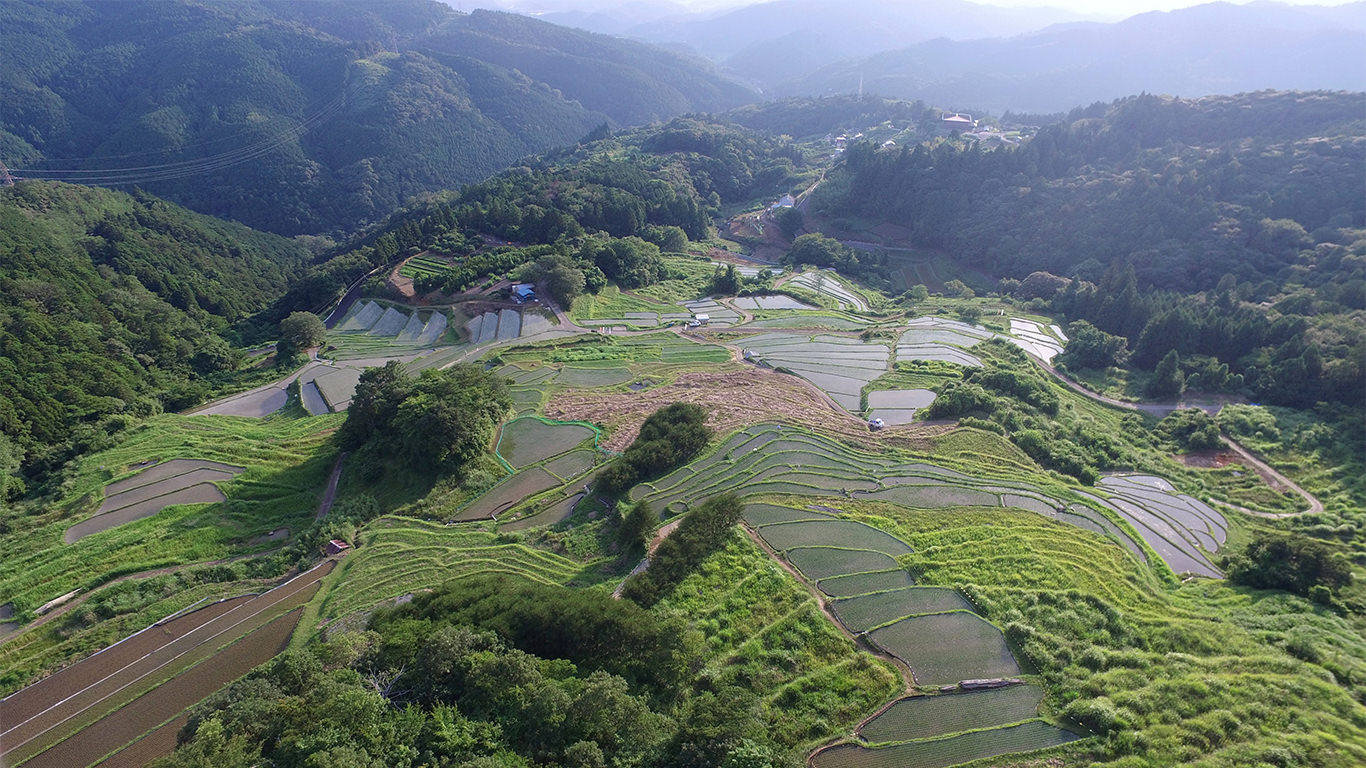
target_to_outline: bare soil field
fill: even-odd
[[[165,494],[87,519],[67,529],[64,535],[65,542],[70,544],[86,536],[108,530],[120,525],[154,515],[166,507],[174,505],[221,502],[227,498],[214,484],[200,483],[189,487],[171,491]]]
[[[206,659],[216,657],[224,644],[240,639],[307,601],[316,590],[317,581],[334,567],[329,561],[263,594],[225,601],[142,631],[109,648],[0,701],[0,721],[6,729],[0,733],[0,756],[14,765],[35,756],[129,703],[162,681],[173,680]],[[174,715],[178,709],[162,713],[155,721],[145,714],[142,729],[90,756],[87,764]],[[215,661],[207,667],[228,667]],[[214,689],[201,690],[199,699]],[[55,765],[76,763],[42,763]]]
[[[280,616],[214,655],[211,661],[197,665],[25,763],[32,768],[71,768],[89,765],[157,726],[284,650],[302,614],[302,608],[298,608]],[[175,735],[173,731],[168,740],[163,733],[146,745],[139,742],[129,746],[130,757],[152,759],[168,754],[175,744]],[[145,763],[124,761],[124,764],[140,765]]]
[[[175,748],[179,731],[188,721],[188,715],[182,714],[97,764],[97,768],[141,768],[153,760],[171,753]]]
[[[545,415],[552,419],[590,421],[607,426],[611,435],[603,440],[603,448],[620,452],[634,440],[644,419],[659,408],[677,401],[700,404],[709,412],[707,424],[719,434],[726,434],[745,426],[774,420],[824,431],[864,446],[895,445],[921,450],[930,450],[929,438],[952,427],[911,425],[870,433],[861,418],[834,409],[833,405],[803,380],[777,372],[748,368],[726,373],[685,373],[669,384],[635,392],[563,391],[556,393],[545,408]]]

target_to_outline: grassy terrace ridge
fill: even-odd
[[[426,588],[433,588],[452,578],[475,573],[509,573],[545,583],[574,584],[586,573],[584,564],[519,542],[517,538],[462,526],[450,526],[391,514],[373,521],[358,533],[359,545],[325,580],[318,600],[311,604],[300,626],[310,633],[319,621],[328,622],[359,612],[367,612],[381,603]]]
[[[715,554],[653,610],[685,616],[705,646],[707,675],[745,686],[762,698],[763,716],[777,742],[802,753],[846,730],[902,690],[898,675],[888,663],[860,650],[823,616],[814,598],[748,539],[735,533],[724,550]]]

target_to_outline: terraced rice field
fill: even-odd
[[[497,452],[514,468],[523,468],[566,452],[593,438],[595,433],[591,427],[581,424],[551,422],[534,417],[521,417],[503,424],[497,444]]]
[[[705,314],[709,316],[709,325],[722,327],[734,325],[739,322],[740,316],[738,312],[711,299],[702,299],[698,300],[679,302],[685,307],[694,315]]]
[[[899,460],[894,456],[862,453],[823,436],[792,427],[764,424],[736,432],[708,455],[657,480],[635,487],[629,495],[632,500],[646,499],[653,508],[667,514],[678,514],[722,492],[733,491],[746,498],[770,493],[880,500],[920,509],[955,507],[1014,507],[1090,530],[1115,541],[1143,563],[1143,549],[1103,513],[1079,503],[1057,501],[1029,483],[981,478],[919,462]],[[801,519],[818,519],[821,513],[800,510]],[[808,575],[814,581],[833,574]],[[895,566],[885,566],[864,570],[884,570]]]
[[[566,482],[588,471],[596,464],[596,452],[591,449],[574,450],[545,463],[542,468]]]
[[[818,753],[812,760],[813,768],[943,768],[982,759],[1055,747],[1077,739],[1076,735],[1041,721],[1031,721],[1016,726],[969,732],[938,739],[898,744],[879,749],[869,749],[859,745],[841,745]]]
[[[453,527],[407,518],[389,516],[378,519],[362,531],[364,543],[340,562],[335,577],[330,579],[319,609],[321,619],[334,619],[359,610],[366,610],[384,601],[425,588],[435,587],[452,578],[479,573],[508,573],[544,583],[566,584],[583,569],[580,564],[554,554],[520,544],[500,543],[496,534],[460,526]]]
[[[611,386],[628,382],[634,377],[630,370],[624,367],[594,367],[586,365],[566,364],[559,372],[555,379],[556,383],[569,387],[588,388]]]
[[[862,727],[858,734],[869,743],[882,743],[935,737],[943,734],[975,730],[1035,719],[1044,692],[1036,686],[1013,685],[1004,687],[942,695],[918,696],[901,700]]]
[[[1061,353],[1067,338],[1055,325],[1048,326],[1047,330],[1040,324],[1032,321],[1014,318],[1010,319],[1010,341],[1032,355],[1050,363],[1056,355]]]
[[[798,333],[769,332],[747,337],[737,342],[744,350],[746,357],[772,367],[786,369],[806,379],[824,391],[842,407],[854,414],[862,411],[861,392],[866,385],[888,371],[891,350],[881,344],[868,343],[856,338],[830,335],[811,336]]]
[[[892,535],[816,509],[757,503],[746,506],[744,518],[773,549],[781,552],[804,576],[833,598],[828,604],[841,625],[906,663],[919,686],[951,687],[956,693],[913,697],[896,702],[860,729],[860,741],[817,752],[812,761],[820,766],[951,765],[967,760],[1052,746],[1076,737],[1036,718],[1042,689],[1020,684],[974,691],[972,680],[1012,678],[1021,671],[1000,630],[975,613],[972,604],[956,589],[916,586],[890,555],[910,553],[910,546]],[[808,546],[820,540],[825,546]]]
[[[907,390],[884,390],[869,392],[867,398],[870,419],[880,418],[888,425],[900,425],[913,422],[916,410],[928,407],[937,397],[935,392],[925,389],[911,389]]]
[[[922,587],[911,586],[898,589],[863,594],[833,601],[833,608],[843,624],[853,632],[864,632],[910,616],[959,611],[973,612],[973,606],[956,590],[940,587]]]
[[[1133,475],[1105,477],[1097,485],[1110,495],[1103,503],[1130,524],[1175,573],[1221,578],[1222,574],[1209,560],[1205,552],[1216,553],[1226,539],[1228,527],[1226,519],[1210,506],[1190,496],[1178,493],[1167,481],[1154,476]]]
[[[867,300],[854,289],[848,286],[837,277],[832,269],[806,272],[794,277],[786,283],[831,298],[839,303],[839,308],[862,312],[868,311],[869,307]]]
[[[561,480],[540,467],[532,467],[516,473],[505,479],[461,509],[452,519],[458,521],[489,520],[510,510],[527,499],[562,484]]]
[[[105,487],[105,498],[93,517],[71,526],[65,533],[64,540],[69,544],[89,535],[101,532],[125,523],[151,516],[172,505],[222,502],[227,498],[215,483],[229,481],[246,468],[200,459],[174,459],[148,468],[130,477],[111,483]]]
[[[834,330],[860,330],[869,324],[854,318],[824,314],[808,313],[794,316],[762,319],[749,322],[742,327],[746,329],[820,328],[826,328]]]
[[[739,297],[732,300],[735,306],[743,309],[756,310],[811,310],[817,308],[786,295],[762,295],[760,296]]]

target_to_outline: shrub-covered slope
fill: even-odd
[[[236,366],[232,349],[219,333],[276,298],[307,261],[307,251],[291,241],[193,213],[147,195],[45,182],[25,182],[0,190],[0,446],[41,465],[63,458],[69,449],[87,450],[105,433],[117,430],[121,414],[142,415],[191,404],[207,390],[201,380]]]

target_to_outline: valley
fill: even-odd
[[[1360,93],[1272,91],[1188,99],[1143,94],[1049,118],[993,117],[970,135],[943,124],[960,113],[881,98],[798,99],[739,107],[744,91],[688,57],[508,14],[458,11],[407,0],[352,17],[328,2],[306,7],[263,1],[232,5],[5,7],[49,63],[26,59],[4,86],[72,104],[63,132],[0,116],[0,151],[19,179],[0,194],[0,763],[16,766],[372,765],[579,768],[945,768],[952,766],[1358,765],[1366,762],[1366,337],[1366,201]],[[94,159],[141,148],[199,164],[236,150],[240,121],[291,127],[286,160],[228,181],[215,169],[124,193],[33,174],[58,147]],[[144,88],[180,93],[181,73],[144,71],[153,57],[194,44],[277,87],[242,81],[243,113],[218,112],[226,134],[185,132],[200,106],[181,99],[154,141],[142,117],[95,142],[90,125]],[[82,55],[114,56],[108,104],[69,86]],[[340,116],[302,127],[341,77]],[[180,29],[159,42],[128,42],[142,25]],[[452,150],[474,129],[490,143],[462,160]],[[392,126],[381,151],[357,138],[381,123]],[[92,49],[99,24],[122,42]]]

